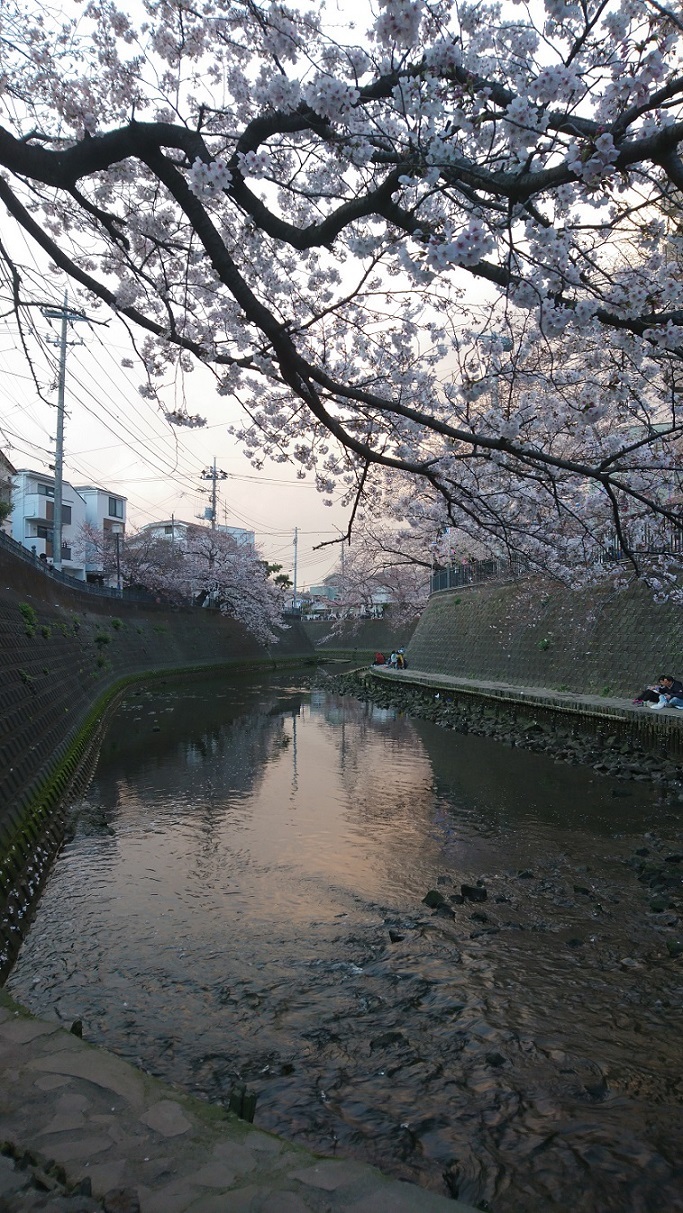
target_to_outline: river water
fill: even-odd
[[[386,1171],[499,1213],[544,1213],[550,1207],[579,1213],[663,1213],[683,1208],[683,1080],[681,1073],[683,960],[670,956],[666,943],[681,939],[675,889],[671,908],[656,909],[635,865],[652,862],[680,874],[680,790],[610,782],[590,771],[401,717],[309,684],[307,672],[175,681],[129,694],[112,721],[87,798],[74,807],[74,834],[57,859],[7,987],[34,1012],[83,1022],[85,1037],[211,1100],[227,1100],[234,1082],[244,1080],[258,1095],[255,1123],[320,1151],[370,1161]],[[450,902],[464,883],[487,890],[485,902]],[[421,901],[435,887],[453,908],[436,915]]]

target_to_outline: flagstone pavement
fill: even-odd
[[[388,1178],[369,1165],[338,1159],[325,1159],[263,1131],[216,1106],[201,1101],[155,1079],[103,1049],[91,1045],[53,1022],[33,1018],[0,993],[0,1189],[0,1213],[191,1213],[474,1213],[471,1207],[410,1184]]]

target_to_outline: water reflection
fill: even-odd
[[[9,984],[15,996],[36,1011],[84,1021],[86,1034],[159,1074],[220,1100],[239,1076],[258,1089],[257,1122],[325,1151],[336,1149],[502,1213],[571,1207],[576,1213],[681,1208],[674,1166],[683,1124],[678,1060],[681,1023],[680,970],[662,948],[673,914],[650,914],[628,859],[657,814],[657,829],[675,835],[671,810],[641,788],[626,801],[587,771],[451,733],[297,684],[288,680],[189,681],[128,698],[112,724],[76,835],[59,859]],[[436,884],[447,897],[481,877],[489,898],[433,917],[420,900]],[[101,808],[114,833],[96,829]]]

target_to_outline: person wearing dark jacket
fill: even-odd
[[[667,675],[660,677],[657,690],[659,691],[658,702],[649,704],[650,710],[659,710],[670,707],[674,707],[683,709],[683,683],[672,676]]]
[[[660,696],[665,693],[665,688],[664,684],[667,679],[666,675],[659,675],[655,684],[651,684],[639,693],[633,701],[635,705],[658,703]]]

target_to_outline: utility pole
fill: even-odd
[[[69,323],[86,320],[86,316],[69,311],[67,306],[68,298],[66,290],[62,309],[54,309],[42,308],[44,318],[61,320],[61,332],[58,344],[60,349],[57,410],[57,432],[55,440],[55,447],[53,519],[53,566],[57,571],[62,571],[62,509],[63,487],[63,453],[65,398],[66,355],[68,344],[81,344],[81,342],[67,342],[67,327]]]
[[[297,568],[298,546],[298,528],[295,526],[293,543],[294,551],[293,574],[293,609],[295,613],[297,609]]]
[[[121,535],[119,531],[115,531],[116,562],[117,570],[117,588],[120,595],[122,592],[121,566],[120,555],[120,545]]]
[[[228,477],[227,472],[216,468],[216,459],[214,456],[212,469],[204,469],[201,475],[201,480],[208,480],[212,481],[211,497],[211,529],[216,530],[217,508],[217,484],[218,480],[225,481]]]

